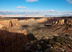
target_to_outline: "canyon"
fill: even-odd
[[[68,45],[69,42],[69,45],[72,46],[71,44],[72,42],[71,43],[72,39],[72,32],[71,34],[72,30],[72,18],[55,18],[51,17],[53,18],[41,18],[35,19],[37,18],[22,19],[12,19],[4,18],[6,19],[2,18],[0,20],[0,49],[1,47],[0,51],[3,52],[16,52],[14,51],[21,52],[32,52],[39,51],[39,49],[36,49],[37,44],[39,45],[38,42],[41,44],[41,40],[43,43],[43,44],[45,47],[44,42],[45,44],[44,40],[47,41],[45,40],[49,41],[49,46],[48,44],[49,48],[46,52],[51,50],[49,49],[53,49],[54,48],[50,48],[54,46],[50,45],[51,40],[52,42],[53,40],[52,45],[55,41],[55,37],[59,40],[61,40],[56,42],[61,43],[60,41],[62,40],[63,41],[68,41],[69,40],[69,41],[66,45]],[[67,50],[65,50],[71,52],[72,50],[71,51],[72,48],[70,47],[70,48],[67,46],[64,47],[66,48],[62,49],[64,48],[59,47],[59,45],[56,47],[58,47],[57,51],[63,52],[62,51],[64,50],[65,51],[64,49],[69,49]],[[63,40],[61,39],[64,38],[63,37],[67,39],[69,39],[67,40]],[[35,50],[34,51],[34,46],[35,48],[36,46]],[[36,42],[36,44],[34,43],[32,42]],[[62,38],[60,39],[59,39],[57,38]],[[33,46],[33,47],[31,46],[32,44]],[[47,47],[43,48],[45,49]],[[54,50],[56,51],[56,49]],[[41,51],[43,51],[42,49]],[[66,37],[67,36],[69,37]],[[30,48],[31,47],[33,48]]]

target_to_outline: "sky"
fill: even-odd
[[[0,0],[0,16],[7,17],[14,17],[17,16],[18,17],[31,16],[29,17],[33,16],[33,17],[37,16],[40,17],[38,16],[47,17],[53,17],[58,16],[56,17],[61,16],[72,16],[72,0]]]

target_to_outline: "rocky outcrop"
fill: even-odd
[[[11,25],[14,26],[18,26],[19,24],[18,23],[18,19],[11,19],[10,22]]]
[[[57,25],[62,26],[58,28],[56,27],[57,30],[62,28],[62,31],[67,32],[68,32],[72,31],[72,20],[70,19],[63,19],[56,21],[53,26],[55,25],[56,26]]]
[[[1,20],[0,23],[2,25],[5,27],[10,27],[11,25],[10,21],[8,20]]]
[[[18,22],[22,25],[27,25],[32,26],[38,23],[36,21],[34,18],[30,18],[32,19],[25,20],[21,20]]]
[[[61,19],[61,20],[56,21],[55,24],[59,25],[63,25],[65,23],[65,19]]]
[[[30,19],[24,20],[20,20],[20,22],[31,23],[42,23],[47,21],[47,18],[43,18],[37,19],[32,18]]]
[[[4,26],[5,27],[11,27],[18,26],[19,25],[18,20],[19,19],[11,19],[7,20],[0,20],[0,24]]]
[[[72,20],[68,19],[63,19],[53,22],[54,23],[58,25],[68,24],[72,24]]]
[[[3,25],[0,24],[0,29],[3,28]]]
[[[27,30],[26,29],[21,32],[25,34],[23,35],[27,35]]]
[[[1,16],[0,16],[0,18],[5,18]]]
[[[42,23],[47,21],[47,18],[43,18],[35,20],[38,22],[36,23]]]

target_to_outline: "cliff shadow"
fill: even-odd
[[[23,33],[18,33],[5,31],[4,30],[0,30],[0,52],[22,52],[20,51],[24,49],[24,45],[28,42],[33,40],[37,40],[36,39],[33,34],[24,35]]]

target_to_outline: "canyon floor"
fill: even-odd
[[[50,18],[13,18],[15,19],[11,18],[1,18],[0,21],[0,52],[72,52],[72,18],[70,17],[71,18],[67,17],[63,17],[59,18],[55,17],[56,18],[52,17]]]

